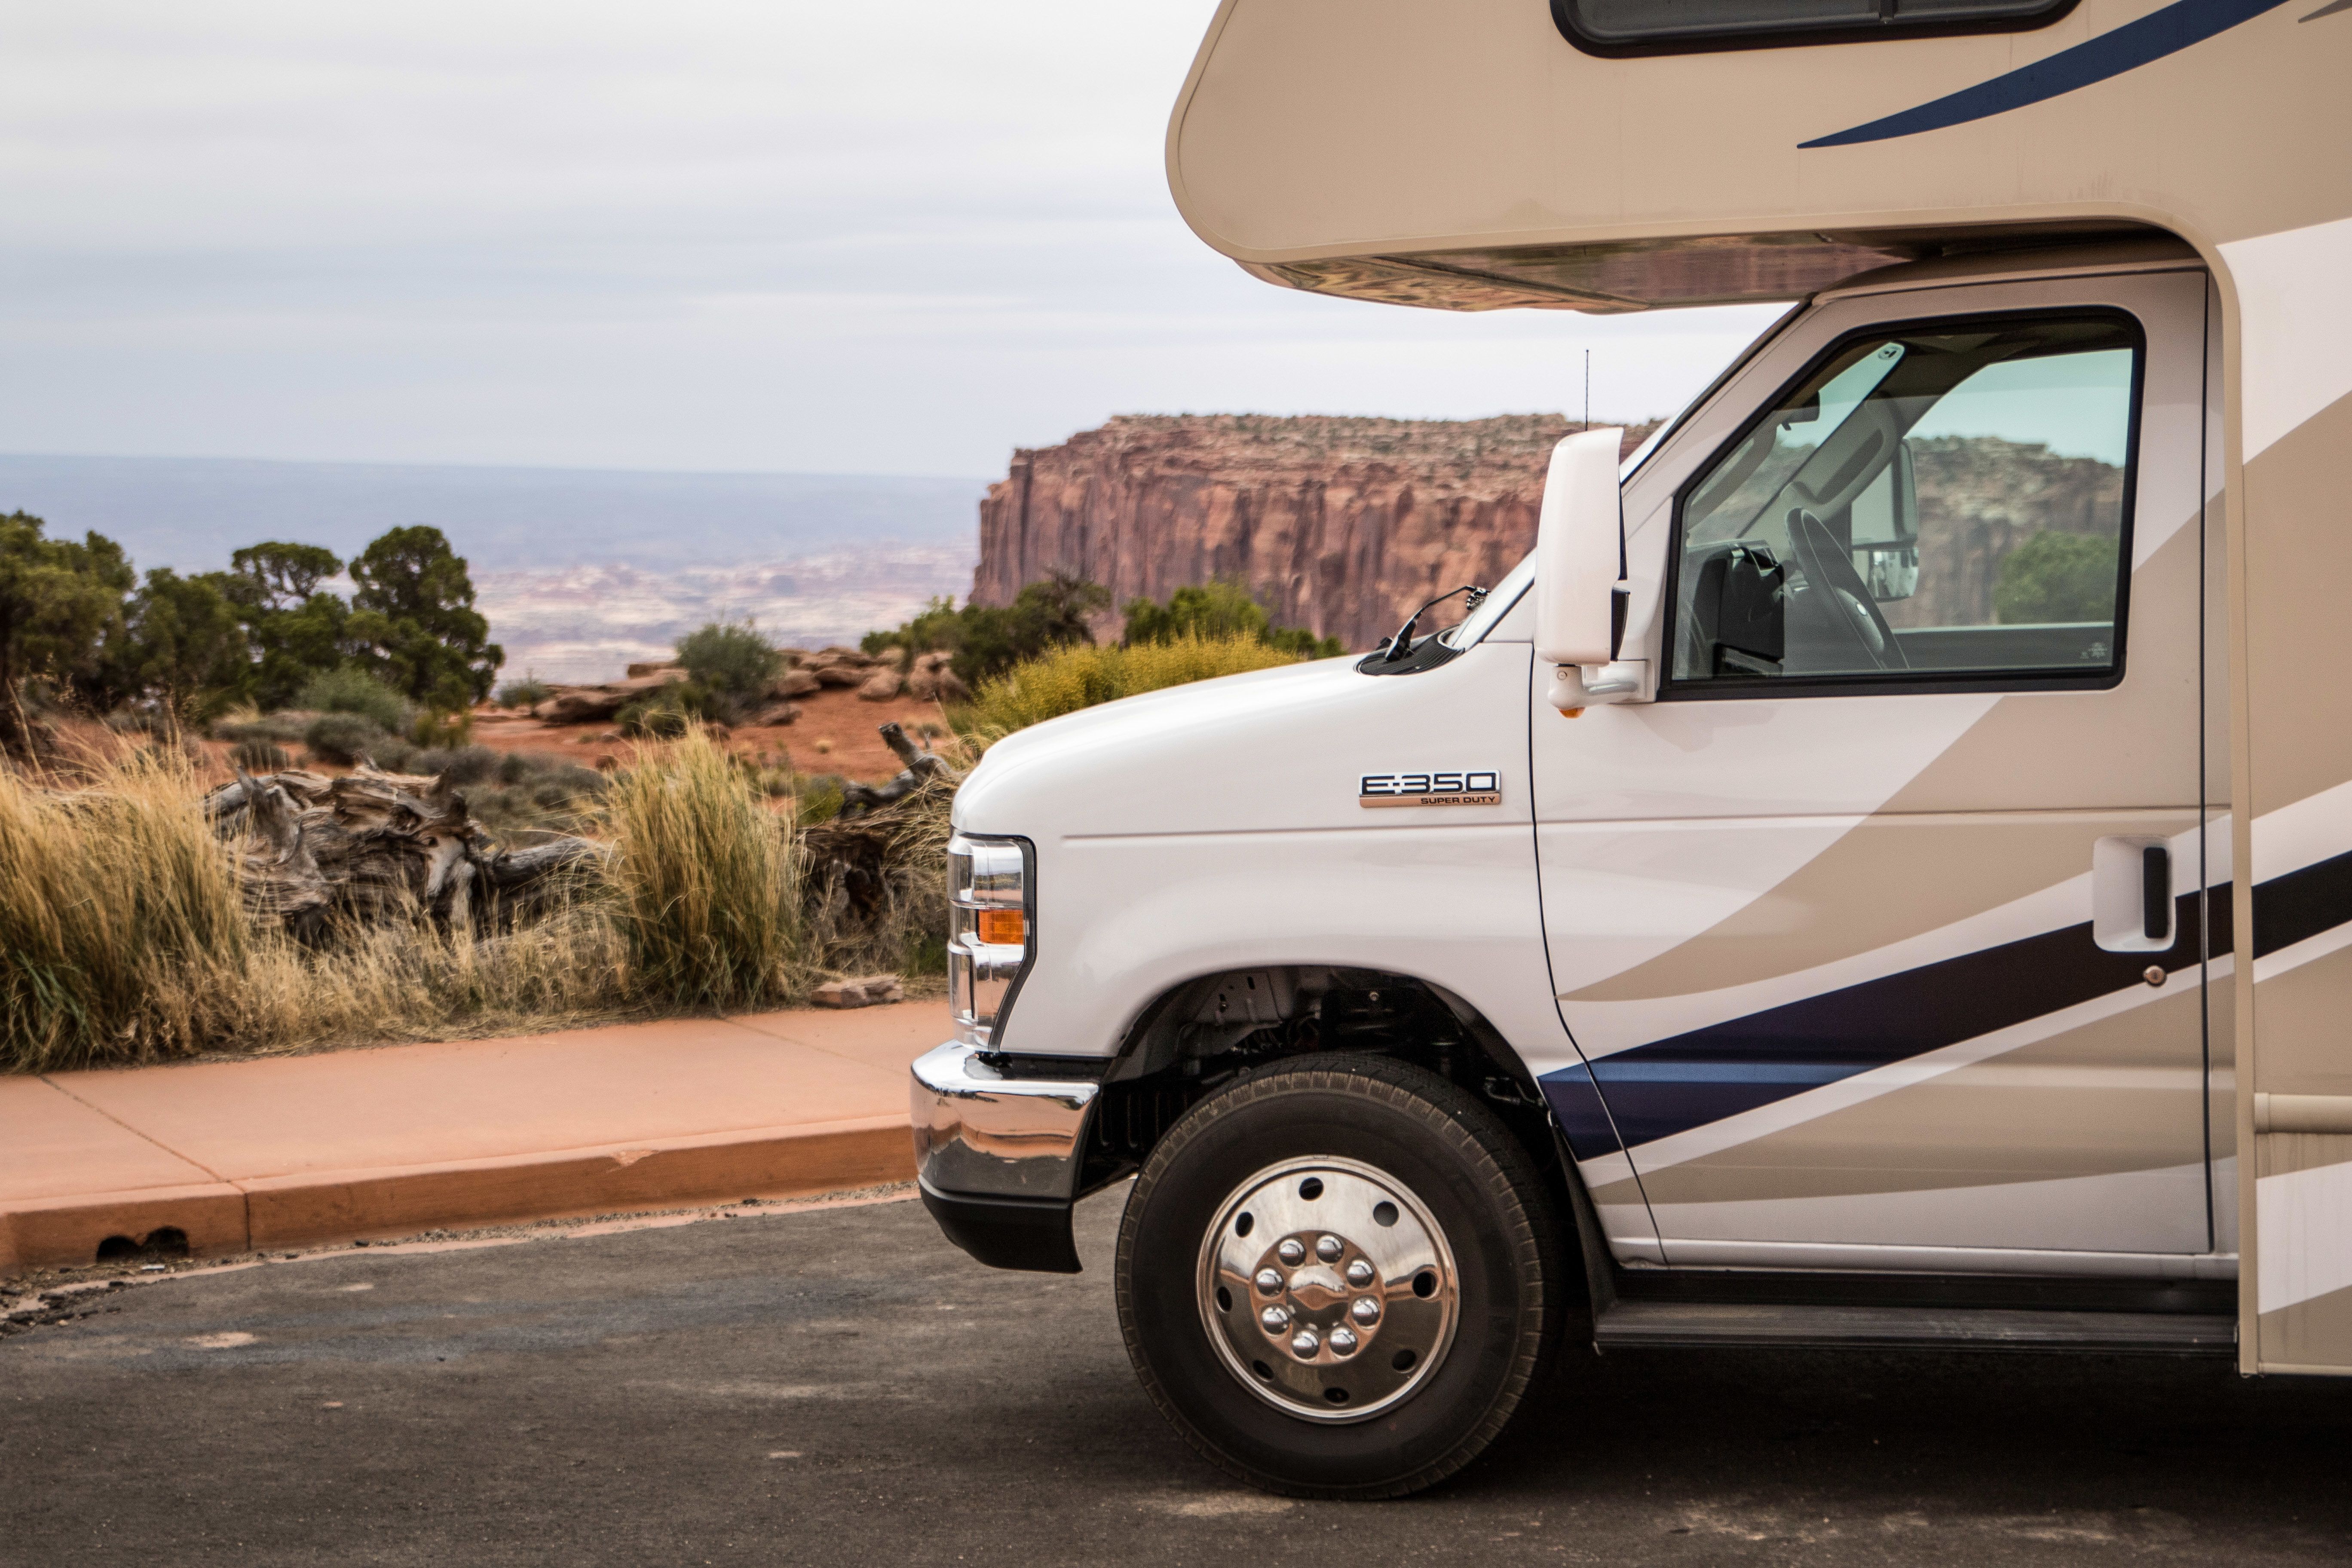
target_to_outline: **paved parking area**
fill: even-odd
[[[1082,1277],[994,1274],[966,1262],[908,1201],[420,1256],[351,1252],[114,1291],[95,1315],[0,1339],[0,1563],[16,1564],[1021,1563],[2331,1563],[2352,1554],[2352,1384],[2247,1384],[2214,1363],[2047,1358],[1650,1352],[1580,1362],[1516,1438],[1444,1489],[1397,1504],[1296,1503],[1236,1488],[1196,1461],[1137,1392],[1118,1339],[1108,1271],[1118,1194],[1081,1211]]]

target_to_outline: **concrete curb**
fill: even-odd
[[[258,1248],[401,1236],[431,1229],[467,1228],[758,1197],[793,1197],[905,1180],[914,1175],[912,1138],[905,1116],[883,1116],[414,1166],[260,1177],[221,1183],[15,1202],[0,1211],[0,1275],[35,1268],[87,1266],[108,1237],[125,1237],[135,1243],[164,1226],[183,1231],[194,1256],[217,1256]]]

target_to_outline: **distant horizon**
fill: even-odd
[[[677,476],[681,477],[895,479],[993,483],[993,478],[956,473],[744,468],[674,468],[653,465],[614,465],[451,460],[424,458],[289,458],[217,453],[21,451],[0,451],[0,461],[137,462],[258,465],[327,468],[464,470],[467,471]]]

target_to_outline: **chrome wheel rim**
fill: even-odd
[[[1293,1416],[1328,1424],[1365,1420],[1407,1399],[1442,1363],[1455,1334],[1459,1279],[1443,1228],[1411,1190],[1388,1173],[1359,1162],[1328,1157],[1297,1159],[1265,1168],[1241,1184],[1221,1206],[1203,1241],[1195,1278],[1202,1325],[1225,1368],[1256,1397]]]

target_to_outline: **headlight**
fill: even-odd
[[[1016,981],[1034,947],[1034,918],[1024,845],[1019,840],[982,838],[956,835],[949,844],[949,879],[951,908],[948,948],[950,1005],[960,1041],[989,1049]]]

